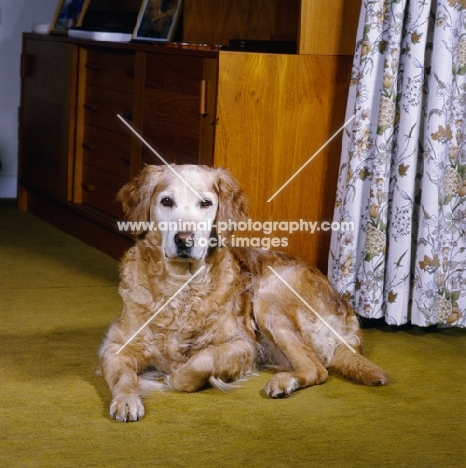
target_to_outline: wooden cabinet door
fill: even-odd
[[[341,133],[333,140],[307,165],[310,159],[343,124],[352,60],[350,56],[332,56],[257,54],[220,52],[215,155],[215,166],[229,167],[250,198],[251,220],[265,222],[275,222],[277,227],[271,235],[260,232],[241,232],[241,236],[263,237],[264,247],[273,237],[280,240],[279,249],[316,264],[322,271],[326,271],[331,232],[320,228],[321,223],[332,221],[341,146]],[[280,227],[280,222],[288,223],[297,222],[299,227],[292,232]],[[282,186],[283,190],[270,200]]]
[[[213,143],[215,127],[215,107],[217,71],[217,60],[196,56],[170,55],[147,53],[146,58],[145,86],[143,101],[143,134],[148,143],[169,163],[186,164],[211,164],[213,157]],[[160,159],[146,147],[142,147],[142,163],[153,164],[161,164]]]
[[[77,49],[75,45],[58,42],[26,39],[23,46],[22,87],[22,102],[20,112],[20,184],[29,189],[66,200],[71,200],[75,117]]]

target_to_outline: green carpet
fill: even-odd
[[[117,290],[117,262],[27,213],[15,212],[13,204],[1,202],[0,209],[0,460],[5,467],[348,467],[466,467],[465,433],[466,331],[455,329],[436,331],[413,329],[394,330],[388,327],[374,327],[366,330],[367,355],[391,373],[395,381],[388,387],[368,388],[331,376],[325,385],[300,391],[283,401],[265,398],[262,388],[271,373],[263,372],[229,393],[209,389],[193,394],[162,393],[146,398],[146,416],[141,422],[125,424],[113,422],[108,415],[110,395],[104,381],[94,375],[97,351],[109,323],[119,315],[121,306]]]

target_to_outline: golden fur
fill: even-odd
[[[280,369],[265,386],[266,393],[273,398],[281,398],[300,388],[325,383],[329,369],[365,385],[385,385],[388,381],[387,373],[363,357],[363,336],[353,310],[314,266],[280,252],[226,247],[192,247],[189,241],[203,237],[216,240],[220,234],[212,227],[193,232],[183,232],[140,229],[135,245],[122,257],[120,292],[124,306],[122,315],[110,328],[100,351],[100,370],[112,391],[111,416],[119,421],[136,421],[143,417],[145,411],[140,395],[147,390],[166,387],[191,393],[208,384],[224,389],[229,383],[252,374],[262,365],[271,365]],[[129,221],[214,221],[247,221],[247,199],[236,182],[226,170],[187,165],[173,167],[201,196],[201,201],[167,166],[148,166],[132,181],[123,187],[118,195]],[[269,270],[269,265],[292,286],[356,352],[351,350]],[[164,303],[201,268],[205,267],[126,347],[120,349],[142,325],[157,313]],[[228,238],[232,233],[220,233]],[[162,384],[154,376],[164,379]]]

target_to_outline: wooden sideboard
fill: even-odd
[[[271,203],[266,201],[343,125],[360,0],[265,0],[254,2],[247,0],[185,0],[183,16],[183,43],[164,44],[92,42],[65,37],[27,33],[23,35],[18,207],[30,211],[77,237],[117,258],[133,243],[131,235],[117,231],[117,222],[124,215],[115,200],[115,193],[146,164],[160,164],[159,159],[117,118],[118,113],[169,162],[228,167],[250,197],[252,221],[332,221],[341,141],[336,137]],[[330,233],[322,231],[313,234],[301,231],[293,233],[277,232],[267,237],[286,237],[289,245],[283,250],[311,261],[326,271]],[[229,49],[229,40],[238,38],[273,45],[285,40],[297,44],[295,53],[255,52]]]

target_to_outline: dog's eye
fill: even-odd
[[[163,197],[160,202],[163,206],[168,207],[173,207],[174,203],[172,199],[168,197]]]
[[[212,206],[212,202],[210,200],[206,199],[205,199],[201,201],[200,206],[203,208],[207,208],[211,206]]]

